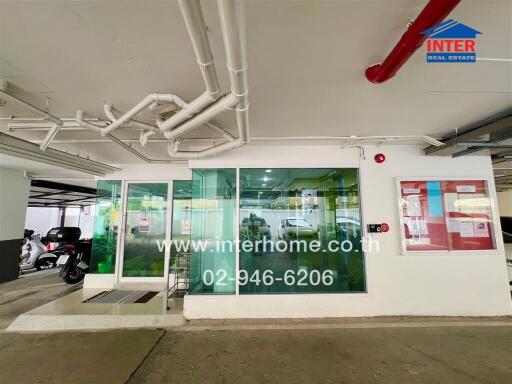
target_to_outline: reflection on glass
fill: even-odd
[[[117,237],[120,221],[121,201],[120,203],[121,193],[121,181],[109,180],[98,180],[97,185],[96,206],[91,259],[91,273],[107,274],[114,273],[117,247]]]
[[[166,235],[167,207],[168,183],[129,183],[127,190],[127,199],[123,267],[123,277],[164,277],[164,258],[165,254],[163,245]]]
[[[365,292],[364,259],[362,250],[358,179],[357,169],[240,169],[240,294],[359,292]]]
[[[403,226],[405,246],[408,251],[465,250],[478,250],[495,249],[493,222],[491,207],[486,182],[480,180],[418,181],[400,181]]]
[[[236,183],[236,169],[194,169],[193,173],[192,188],[192,232],[191,237],[193,242],[203,247],[191,248],[190,269],[190,281],[189,294],[231,294],[235,293],[236,249],[235,245]],[[222,248],[220,244],[226,244]]]
[[[188,277],[187,271],[188,265],[187,257],[191,234],[191,228],[192,180],[175,180],[173,183],[173,201],[171,242],[169,267],[171,276],[179,277],[182,282]],[[178,288],[185,289],[185,283]],[[171,284],[177,283],[174,280]]]

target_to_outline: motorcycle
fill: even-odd
[[[24,240],[22,250],[22,259],[20,265],[21,272],[32,269],[36,269],[39,270],[52,268],[56,266],[57,256],[53,253],[49,253],[46,246],[48,242],[46,238],[42,237],[38,234],[34,234],[33,230],[24,229]]]
[[[67,284],[76,284],[84,279],[85,274],[89,272],[91,253],[91,249],[92,243],[90,239],[84,239],[80,240],[81,232],[80,228],[76,227],[55,227],[50,230],[47,236],[51,242],[56,242],[58,245],[54,252],[60,255],[56,263],[58,266],[62,266],[59,275]]]

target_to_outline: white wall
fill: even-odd
[[[30,184],[30,180],[23,177],[23,171],[0,168],[0,241],[5,240],[22,239],[24,228],[26,211],[28,203]]]
[[[25,224],[25,228],[34,230],[36,234],[46,235],[49,230],[53,227],[60,226],[60,208],[40,207],[28,207],[26,214]],[[70,207],[66,209],[66,213],[64,225],[67,226],[79,226],[82,233],[81,238],[92,238],[93,233],[94,217],[95,210],[93,205],[90,207],[85,207],[83,212],[79,207]]]
[[[53,227],[59,226],[60,220],[60,212],[59,208],[33,207],[28,207],[27,209],[25,223],[25,228],[29,229],[34,230],[36,234],[39,234],[46,237],[47,232]]]
[[[399,146],[365,147],[366,159],[362,159],[358,149],[341,149],[337,147],[270,147],[248,146],[212,159],[190,161],[190,168],[215,167],[360,167],[363,223],[388,223],[391,229],[388,233],[375,235],[380,242],[380,251],[366,254],[367,293],[361,294],[236,295],[228,296],[186,295],[184,305],[184,313],[187,318],[327,317],[350,316],[407,315],[487,316],[512,314],[512,310],[501,236],[497,236],[499,251],[461,253],[456,256],[448,253],[426,254],[403,256],[400,250],[400,233],[395,181],[395,177],[469,177],[489,180],[490,196],[494,203],[496,199],[490,158],[481,156],[453,158],[445,157],[425,156],[419,147]],[[377,152],[385,153],[387,159],[384,164],[377,165],[372,159]]]
[[[507,216],[512,217],[512,189],[507,191],[497,193],[497,197],[498,205],[500,216]]]

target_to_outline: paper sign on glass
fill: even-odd
[[[466,220],[462,220],[459,222],[459,226],[460,236],[463,237],[475,237],[474,229],[473,225],[473,221],[474,220],[470,219],[469,220],[465,219]]]
[[[407,196],[405,199],[406,203],[407,213],[408,216],[422,216],[422,212],[420,198],[417,196]]]

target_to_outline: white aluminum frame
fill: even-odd
[[[491,189],[494,185],[489,177],[485,176],[479,176],[471,177],[465,176],[461,177],[453,176],[441,176],[439,177],[395,177],[395,194],[396,210],[398,217],[399,227],[399,238],[400,254],[403,256],[449,256],[454,255],[458,256],[470,254],[492,255],[496,255],[504,252],[503,242],[501,236],[501,227],[499,219],[499,215],[496,207],[497,201],[495,188]],[[469,180],[484,181],[486,186],[487,197],[489,198],[492,217],[493,229],[492,234],[495,248],[487,250],[427,250],[409,251],[406,249],[403,213],[401,206],[401,192],[400,183],[403,181],[471,181]]]
[[[166,286],[168,280],[170,251],[170,247],[165,246],[164,257],[164,276],[160,277],[123,277],[122,273],[123,269],[124,255],[124,245],[126,225],[127,192],[129,184],[150,184],[154,183],[163,184],[167,184],[168,188],[167,199],[166,226],[164,242],[170,241],[170,237],[172,232],[172,206],[173,192],[172,188],[173,184],[173,180],[165,179],[155,180],[122,180],[122,192],[121,196],[122,204],[122,213],[121,217],[120,230],[118,238],[115,274],[115,284],[122,283],[161,283]]]

